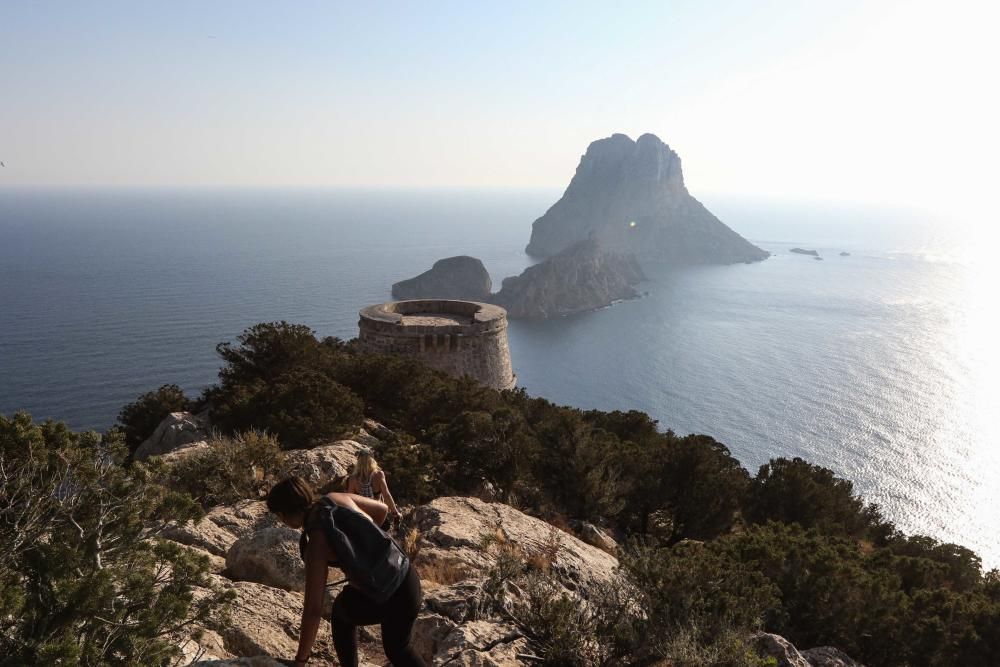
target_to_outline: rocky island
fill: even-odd
[[[392,296],[397,299],[413,299],[430,298],[487,301],[492,291],[491,279],[481,260],[467,256],[455,256],[437,261],[431,269],[413,278],[392,284]]]
[[[645,279],[638,260],[686,264],[752,263],[770,256],[725,225],[686,191],[679,156],[653,134],[644,134],[634,141],[622,133],[591,143],[562,198],[533,223],[527,254],[548,259],[524,271],[520,276],[505,278],[499,293],[492,295],[489,274],[479,259],[463,256],[441,259],[427,272],[392,285],[392,296],[398,299],[467,299],[505,306],[511,318],[541,318],[566,315],[596,309],[639,296],[633,286]],[[815,255],[815,251],[792,250]]]
[[[797,254],[807,255],[815,257],[818,257],[818,253],[816,250],[799,248],[791,248],[790,253]]]
[[[414,278],[393,284],[392,295],[399,299],[466,299],[504,306],[510,318],[541,318],[563,316],[598,309],[620,301],[636,298],[638,293],[633,286],[646,279],[635,256],[608,251],[594,240],[587,240],[573,245],[554,256],[526,269],[521,275],[505,278],[499,293],[491,294],[489,276],[480,260],[470,257],[455,257],[437,261],[432,269]]]
[[[587,240],[573,245],[554,256],[525,270],[521,275],[504,279],[501,291],[492,297],[493,302],[504,307],[512,318],[541,318],[568,315],[597,309],[622,300],[635,298],[639,295],[633,286],[646,279],[635,256],[612,252],[604,249],[594,240]]]
[[[634,141],[624,134],[617,134],[590,144],[562,198],[534,223],[526,253],[538,257],[550,257],[578,242],[593,238],[610,250],[635,254],[639,259],[684,264],[724,264],[764,260],[770,254],[752,244],[724,224],[688,192],[685,186],[679,156],[655,135],[645,134]]]

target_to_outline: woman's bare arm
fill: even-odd
[[[383,471],[377,472],[378,478],[378,483],[382,496],[386,501],[389,512],[399,515],[398,509],[388,487],[386,477]]]
[[[300,636],[296,658],[306,658],[310,655],[322,617],[322,611],[327,575],[327,561],[331,559],[331,550],[321,530],[310,532],[310,537],[306,552],[306,571],[305,594],[300,630]],[[305,664],[299,660],[298,664]]]
[[[355,494],[343,493],[335,493],[328,494],[332,500],[339,505],[353,509],[369,516],[376,525],[380,525],[384,522],[388,512],[388,507],[383,503],[376,500]]]

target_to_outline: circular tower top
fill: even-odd
[[[370,352],[401,355],[419,358],[430,366],[457,376],[468,375],[488,386],[500,389],[512,388],[516,381],[511,368],[506,332],[506,311],[501,307],[480,302],[429,299],[389,302],[370,306],[360,310],[359,337],[362,348]]]

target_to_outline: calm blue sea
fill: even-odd
[[[894,211],[717,198],[705,200],[710,210],[775,256],[760,264],[682,269],[647,265],[646,297],[582,316],[544,322],[511,322],[509,336],[515,373],[529,393],[574,406],[644,410],[678,433],[703,432],[719,438],[752,471],[772,456],[802,456],[850,479],[903,528],[976,548],[989,566],[1000,566],[1000,451],[994,417],[1000,407],[1000,365],[992,333],[1000,320],[990,285],[1000,280],[964,235],[918,216]],[[214,380],[219,363],[213,348],[253,323],[283,319],[308,324],[321,335],[355,336],[358,311],[364,305],[388,299],[390,283],[426,270],[436,259],[457,254],[478,256],[498,282],[531,264],[523,252],[533,220],[558,198],[559,191],[205,191],[0,190],[0,414],[27,408],[34,416],[60,418],[79,430],[109,427],[121,406],[160,384],[175,382],[193,394]],[[824,261],[788,253],[794,245],[818,249]]]

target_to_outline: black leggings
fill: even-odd
[[[426,667],[425,663],[410,645],[411,630],[421,606],[421,592],[420,581],[412,566],[397,591],[385,602],[378,605],[359,590],[350,586],[345,587],[334,601],[331,622],[334,647],[342,667],[358,667],[357,626],[380,623],[383,645],[386,656],[394,667]]]

